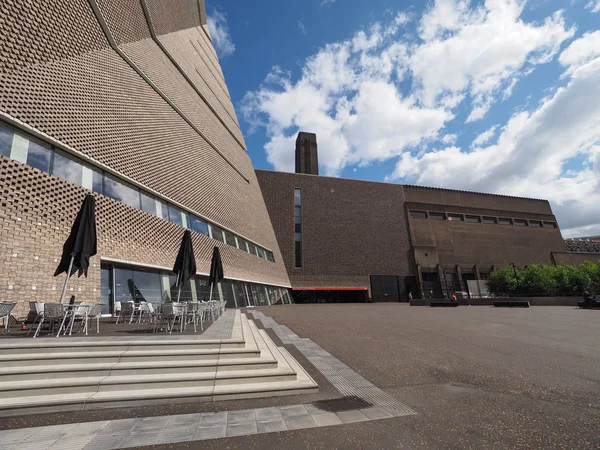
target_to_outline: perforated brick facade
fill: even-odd
[[[227,277],[287,287],[289,281],[278,246],[217,57],[201,18],[205,16],[203,0],[57,0],[49,2],[13,0],[0,7],[0,119],[65,151],[76,153],[89,163],[108,170],[196,214],[272,251],[276,262],[270,262],[198,234],[194,236],[199,271],[207,271],[213,245],[221,246]],[[1,178],[0,299],[24,301],[54,298],[60,282],[51,276],[81,199],[88,190],[4,157],[0,157]],[[172,266],[183,228],[103,196],[98,196],[99,257],[94,258],[89,278],[73,283],[86,299],[99,297],[100,258],[106,257],[164,267]]]

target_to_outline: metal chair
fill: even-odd
[[[128,316],[129,318],[129,323],[131,323],[133,318],[134,309],[134,305],[133,302],[122,302],[121,305],[121,309],[116,322],[118,325],[120,318],[121,320],[122,317],[124,322]]]
[[[97,303],[92,305],[89,308],[87,316],[86,321],[89,321],[91,319],[96,319],[96,332],[99,333],[99,328],[100,318],[102,314],[102,305]],[[86,323],[86,334],[87,336],[87,331],[89,327]]]
[[[167,330],[171,335],[175,322],[175,318],[176,318],[173,305],[172,303],[166,303],[161,306],[160,320],[160,324],[161,328],[166,319],[167,323]],[[171,319],[173,321],[173,325],[171,327],[170,323]]]
[[[184,332],[183,331],[185,324],[185,320],[187,313],[186,314],[187,308],[187,304],[183,303],[172,303],[175,320],[179,319],[180,323],[180,332]]]
[[[6,335],[9,331],[10,315],[12,311],[16,304],[17,303],[11,302],[3,302],[1,303],[0,304],[0,318],[4,319],[5,321],[5,333]]]
[[[64,305],[60,303],[44,303],[44,310],[35,333],[33,337],[36,338],[42,326],[46,321],[50,326],[50,331],[52,332],[54,328],[54,324],[59,322],[63,320],[64,316]]]
[[[69,335],[72,335],[72,332],[75,320],[80,320],[82,325],[84,326],[84,330],[87,336],[88,332],[87,326],[88,324],[88,317],[90,309],[95,304],[87,302],[81,302],[70,314],[71,318],[69,326],[67,327],[69,330]],[[65,335],[67,330],[65,329]],[[80,328],[81,331],[81,325]]]
[[[203,310],[202,306],[195,302],[191,302],[193,303],[188,303],[185,315],[186,317],[186,324],[190,318],[194,326],[194,332],[197,332],[197,325],[199,321],[203,331],[203,313],[202,315]]]
[[[27,334],[28,337],[29,335],[34,328],[36,323],[40,322],[43,316],[45,303],[39,302],[30,302],[30,311],[33,303],[33,306],[35,310],[36,315],[34,320]]]

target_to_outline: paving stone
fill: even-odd
[[[4,445],[8,445],[14,443],[18,443],[28,438],[39,431],[43,427],[36,427],[34,428],[24,428],[20,429],[4,430],[0,431],[0,442]]]
[[[132,419],[123,419],[110,421],[110,422],[107,426],[103,428],[100,434],[110,434],[117,433],[123,431],[130,431],[142,420],[138,418],[134,418]]]
[[[76,436],[91,435],[95,436],[99,433],[110,424],[110,421],[103,421],[99,422],[90,422],[77,424],[73,429],[68,432],[68,436]]]
[[[195,414],[187,414],[171,416],[171,420],[168,423],[166,431],[176,428],[187,428],[191,427],[193,431],[199,422],[202,414],[197,413]]]
[[[288,406],[284,406],[280,407],[283,417],[286,418],[295,416],[308,415],[308,412],[304,405],[290,405]]]
[[[268,421],[278,419],[283,417],[282,410],[278,407],[271,407],[267,408],[261,408],[255,410],[255,415],[256,421]]]
[[[310,415],[306,414],[307,415],[300,415],[296,416],[286,417],[285,420],[288,430],[302,429],[316,427],[315,423]]]
[[[194,440],[200,440],[221,438],[225,437],[227,432],[227,427],[224,423],[223,425],[201,426],[197,427],[194,436]]]
[[[251,423],[255,422],[255,413],[254,409],[231,411],[228,414],[227,423],[228,425],[235,424],[242,424]]]
[[[168,429],[164,431],[158,439],[156,443],[159,444],[167,444],[174,443],[191,441],[195,440],[196,429],[188,429],[180,428],[175,430]]]
[[[200,419],[198,423],[198,427],[202,426],[204,427],[217,426],[217,425],[221,426],[227,424],[228,416],[228,412],[224,411],[225,412],[211,413],[203,413],[200,415]]]
[[[68,436],[55,442],[53,445],[48,448],[48,450],[82,450],[96,435],[80,435],[78,436]]]
[[[252,421],[246,421],[238,423],[230,423],[227,425],[226,436],[228,437],[250,435],[257,433],[257,424],[254,420]]]
[[[20,450],[47,450],[57,441],[53,440],[49,440],[47,441],[39,441],[22,443],[17,446],[12,447]]]
[[[328,406],[324,404],[306,404],[304,405],[308,413],[312,415],[315,414],[321,414],[325,412],[331,412],[331,408]]]
[[[84,448],[84,450],[106,450],[119,448],[124,441],[127,436],[126,434],[119,434],[115,435],[98,435],[87,444]]]
[[[57,440],[61,438],[67,434],[71,430],[76,427],[77,424],[67,424],[65,425],[58,425],[43,427],[36,432],[29,436],[24,442],[31,442]]]
[[[120,448],[135,447],[139,446],[152,445],[156,443],[160,437],[162,433],[149,433],[147,434],[133,434],[128,436],[121,444]]]
[[[141,419],[139,423],[137,423],[133,430],[134,433],[142,432],[143,433],[149,433],[162,432],[166,427],[170,419],[170,416],[161,416],[157,417],[149,417]]]
[[[260,435],[260,433],[265,433],[285,431],[288,429],[285,421],[281,416],[280,418],[268,421],[257,421],[257,431]]]
[[[363,414],[358,410],[351,410],[349,411],[343,411],[337,412],[337,414],[343,423],[353,423],[357,422],[368,421],[369,419]]]
[[[338,415],[332,412],[325,412],[317,414],[312,414],[311,416],[313,420],[318,427],[337,425],[339,425],[343,423],[341,419],[338,416]]]

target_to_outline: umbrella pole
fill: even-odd
[[[212,304],[211,303],[209,307],[210,309],[210,313],[211,321],[214,321]],[[213,283],[211,283],[210,287],[209,302],[212,301],[212,297]]]
[[[62,304],[66,293],[68,282],[70,277],[73,264],[74,260],[74,255],[72,255],[71,258],[69,265],[65,282],[63,288],[61,296],[60,303]]]

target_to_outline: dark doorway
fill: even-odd
[[[301,290],[292,290],[292,294],[295,304],[318,303],[367,303],[367,289],[353,290],[348,289],[342,290],[337,290],[333,289],[329,290],[320,289],[308,290],[305,289]]]
[[[371,294],[373,302],[400,302],[400,291],[398,283],[398,277],[391,275],[370,275],[371,287]]]

